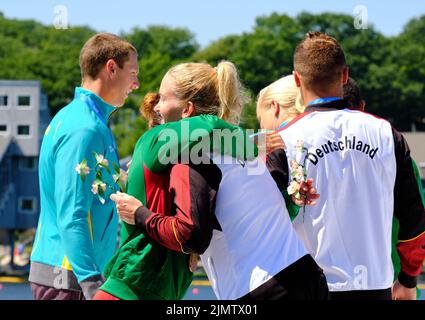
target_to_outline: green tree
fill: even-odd
[[[194,56],[198,60],[206,60],[211,63],[214,64],[223,59],[229,60],[235,63],[239,71],[241,79],[248,89],[255,95],[266,85],[283,76],[292,72],[292,58],[296,40],[300,34],[295,20],[287,16],[273,13],[270,17],[257,17],[253,32],[243,34],[239,36],[230,36],[220,40],[212,44]]]
[[[117,142],[118,147],[119,157],[122,158],[132,154],[135,146],[137,142],[140,137],[147,129],[147,122],[135,113],[130,109],[122,108],[113,115],[114,119],[114,124],[111,125],[113,132]]]
[[[121,35],[135,46],[138,51],[142,56],[147,53],[157,52],[161,54],[169,55],[172,60],[183,59],[189,57],[199,49],[199,45],[196,41],[193,33],[191,33],[188,29],[182,28],[172,28],[164,26],[153,26],[149,26],[146,30],[138,28],[134,28],[130,33]]]
[[[394,96],[391,102],[391,115],[397,127],[401,130],[410,130],[413,126],[420,130],[425,130],[425,110],[423,102],[425,99],[425,44],[423,37],[425,30],[425,15],[418,18],[413,19],[405,26],[402,33],[393,39],[389,57],[387,63],[393,66],[392,80],[389,88],[394,92]]]

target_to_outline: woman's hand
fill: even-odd
[[[135,225],[135,215],[136,211],[139,207],[144,205],[138,200],[134,197],[122,192],[118,192],[114,194],[111,194],[110,199],[116,203],[117,211],[120,218],[128,224]]]
[[[292,201],[296,204],[300,206],[309,205],[315,205],[317,200],[320,196],[317,192],[316,188],[314,188],[313,183],[313,179],[309,178],[306,182],[302,182],[300,188],[301,197],[298,199],[294,196],[292,196]]]
[[[196,271],[198,266],[199,256],[198,254],[190,254],[189,261],[189,269],[191,272],[195,272]]]
[[[392,299],[395,300],[416,300],[416,287],[412,288],[409,288],[402,286],[398,280],[393,284],[392,291]]]

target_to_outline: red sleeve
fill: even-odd
[[[170,192],[173,198],[172,215],[164,215],[152,212],[144,207],[140,207],[136,213],[136,224],[141,227],[146,229],[147,234],[162,245],[172,250],[187,253],[197,253],[202,254],[208,246],[212,236],[212,231],[214,224],[214,209],[216,190],[219,183],[214,183],[217,179],[206,178],[209,175],[214,177],[214,170],[208,170],[205,165],[195,166],[194,167],[182,164],[173,165],[170,176]]]
[[[402,271],[408,275],[413,276],[418,276],[421,272],[422,268],[422,264],[425,256],[425,233],[423,233],[416,238],[402,241],[399,241],[396,247],[399,255],[402,269]]]

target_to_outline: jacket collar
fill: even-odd
[[[85,89],[81,87],[76,87],[75,90],[75,99],[80,99],[80,97],[85,96],[89,97],[93,102],[98,109],[100,113],[104,118],[107,121],[112,112],[116,110],[117,108],[107,103],[101,98],[97,95],[92,92]]]
[[[314,110],[321,109],[325,109],[323,110],[330,109],[334,109],[341,110],[347,108],[348,108],[349,105],[347,101],[343,99],[338,99],[340,100],[336,100],[328,102],[319,103],[311,105],[307,105],[304,112],[307,112],[314,108]]]

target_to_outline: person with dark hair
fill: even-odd
[[[102,274],[104,267],[114,254],[116,243],[118,220],[114,203],[109,198],[110,188],[103,189],[106,184],[96,182],[100,173],[106,182],[116,191],[118,187],[110,173],[119,162],[115,141],[108,124],[111,114],[123,105],[129,94],[139,87],[137,51],[131,44],[115,35],[107,33],[99,33],[90,38],[85,44],[80,53],[80,66],[82,78],[81,87],[76,87],[74,99],[53,118],[45,133],[40,152],[39,173],[41,208],[40,216],[31,257],[29,279],[35,300],[70,300],[91,299],[104,280]],[[103,200],[93,194],[99,191],[99,186],[104,194]],[[94,169],[100,166],[99,173]]]
[[[349,108],[353,110],[359,110],[364,111],[365,109],[366,103],[363,98],[359,87],[357,83],[353,78],[349,77],[349,78],[346,84],[344,84],[343,89],[343,98],[347,103]]]
[[[321,196],[316,205],[303,208],[294,220],[294,227],[309,251],[325,272],[332,299],[414,299],[417,277],[420,273],[425,255],[425,212],[417,186],[408,145],[402,135],[387,121],[368,114],[347,109],[347,102],[343,100],[343,86],[348,80],[348,70],[343,49],[334,38],[319,32],[309,32],[296,47],[294,57],[294,77],[306,105],[304,113],[294,119],[279,131],[287,147],[286,154],[279,150],[271,153],[268,158],[269,168],[273,176],[282,175],[281,179],[291,182],[288,193],[296,192],[302,177],[313,178]],[[397,217],[400,224],[397,249],[401,259],[401,271],[394,285],[391,257],[391,229],[393,216]],[[286,172],[273,166],[280,161],[291,164]]]

